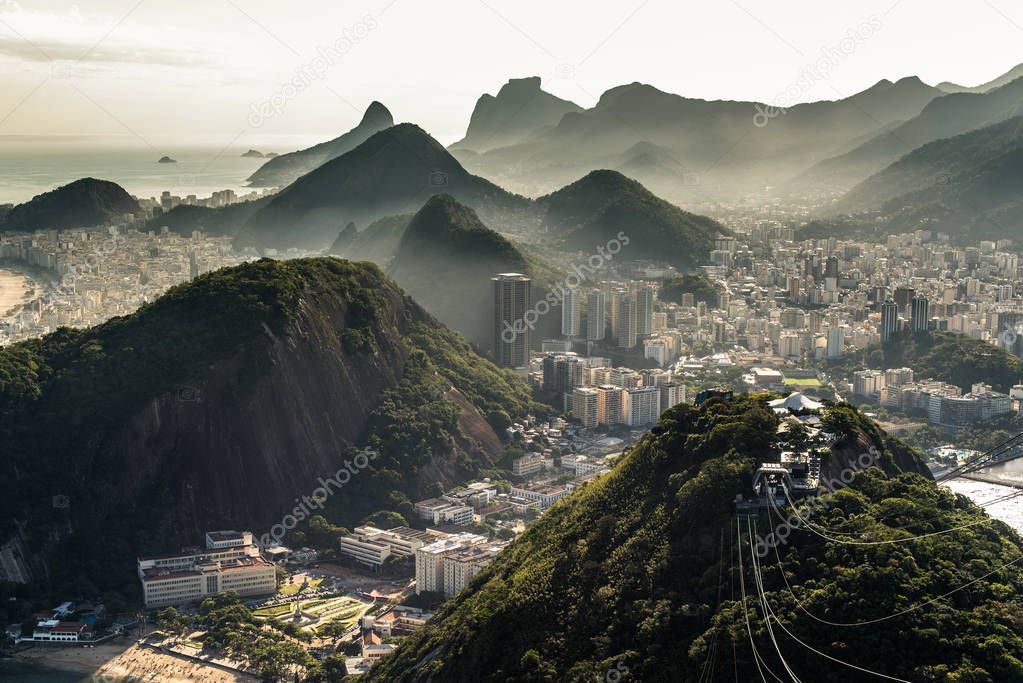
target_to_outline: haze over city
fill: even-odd
[[[718,3],[358,2],[0,0],[0,663],[0,680],[336,683],[859,681],[978,683],[1023,680],[1023,50],[1023,12],[1006,0]]]

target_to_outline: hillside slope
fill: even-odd
[[[490,350],[493,342],[493,275],[504,272],[520,272],[536,279],[536,296],[545,296],[550,271],[537,259],[529,257],[507,239],[485,225],[474,211],[449,195],[443,194],[431,197],[410,221],[402,236],[388,273],[425,308],[448,326],[460,332],[480,348]],[[555,312],[541,321],[540,334],[553,334],[555,321],[560,325],[560,316]]]
[[[795,179],[794,184],[808,187],[849,188],[878,172],[901,157],[930,142],[963,134],[1023,114],[1023,78],[1019,78],[986,93],[954,93],[933,99],[919,114],[901,124],[883,132],[844,154],[820,162]]]
[[[119,219],[125,214],[140,211],[139,203],[121,187],[113,182],[91,178],[84,178],[36,196],[27,202],[15,206],[0,217],[0,230],[11,231],[30,231],[46,229],[64,229],[104,225],[113,220]]]
[[[0,436],[5,452],[0,480],[5,541],[19,525],[36,560],[37,576],[49,575],[56,582],[81,574],[101,585],[133,585],[133,556],[173,550],[178,543],[193,543],[206,528],[246,528],[265,532],[323,477],[338,469],[352,446],[369,446],[381,454],[344,494],[331,497],[323,514],[336,523],[350,525],[379,510],[400,510],[436,482],[449,483],[491,463],[499,455],[496,436],[482,417],[523,415],[531,406],[528,386],[474,354],[462,338],[438,324],[374,266],[325,258],[280,262],[264,260],[207,274],[172,290],[134,314],[85,330],[62,329],[51,335],[0,349]],[[67,496],[69,506],[50,506],[53,496]]]
[[[353,149],[376,133],[389,127],[394,124],[390,111],[381,103],[374,101],[369,105],[360,122],[357,126],[339,137],[301,150],[280,155],[266,162],[247,179],[251,187],[285,187],[300,177],[327,162]]]
[[[650,259],[667,262],[680,267],[690,267],[706,259],[713,246],[715,237],[729,232],[726,228],[711,218],[687,212],[649,192],[643,185],[614,171],[598,170],[551,194],[536,200],[543,213],[543,224],[567,248],[591,252],[623,233],[629,240],[617,258],[623,260]]]
[[[271,202],[248,221],[235,240],[238,246],[274,247],[327,248],[347,223],[366,224],[383,217],[418,210],[429,197],[439,192],[451,194],[483,215],[498,221],[510,214],[528,209],[529,200],[509,193],[485,179],[470,174],[435,140],[414,124],[399,124],[376,134],[350,152],[328,162],[299,179],[273,197]]]
[[[1015,118],[954,137],[939,140],[920,147],[858,185],[832,207],[833,211],[845,213],[877,209],[888,217],[893,231],[902,228],[912,229],[921,225],[954,233],[958,239],[968,240],[1008,238],[1018,239],[1022,233],[1018,227],[1023,216],[1023,116]]]
[[[751,520],[733,515],[735,494],[748,493],[755,465],[779,455],[778,420],[759,397],[739,397],[731,402],[712,400],[700,408],[682,405],[665,412],[652,434],[627,453],[615,470],[556,505],[493,562],[427,624],[371,669],[367,681],[618,681],[760,681],[753,646],[768,668],[785,675],[763,617],[765,604],[778,616],[770,620],[778,649],[801,680],[822,683],[874,680],[800,646],[788,633],[829,656],[905,681],[1016,680],[1022,674],[1023,642],[1018,630],[1023,579],[1012,564],[1023,557],[1023,543],[1007,526],[989,519],[965,498],[936,487],[910,449],[890,439],[850,406],[831,407],[823,417],[824,427],[836,436],[825,474],[852,467],[869,446],[877,449],[877,461],[810,514],[814,528],[839,529],[850,540],[889,540],[971,524],[956,532],[908,543],[856,546],[825,540],[803,528],[790,529],[785,542],[753,563],[750,544],[776,524],[767,508]],[[864,626],[842,628],[817,622],[796,606],[793,595],[810,614],[838,623],[865,621],[917,606],[905,615]],[[922,608],[925,601],[968,585],[969,589]],[[762,570],[766,604],[759,600],[758,577]]]

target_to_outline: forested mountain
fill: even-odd
[[[492,465],[503,447],[489,422],[501,426],[531,409],[528,385],[475,354],[459,335],[445,328],[372,265],[324,258],[283,262],[263,260],[206,274],[175,288],[137,312],[85,330],[67,329],[0,349],[0,439],[4,445],[1,480],[4,542],[19,534],[30,551],[35,578],[58,584],[75,576],[135,593],[134,558],[194,542],[206,529],[239,528],[263,532],[294,507],[293,500],[318,486],[317,479],[339,469],[355,447],[369,447],[378,454],[343,496],[332,496],[323,512],[334,524],[353,525],[381,509],[412,515],[410,501]]]
[[[368,681],[511,681],[612,680],[650,682],[761,680],[762,669],[823,683],[868,680],[863,669],[904,681],[1013,680],[1022,674],[1023,640],[1019,632],[1023,578],[1015,565],[1023,556],[1023,541],[1004,524],[993,520],[965,498],[936,486],[914,453],[847,405],[828,407],[821,417],[823,429],[836,437],[823,459],[823,477],[843,481],[817,505],[804,505],[797,521],[791,511],[762,510],[736,515],[735,496],[749,493],[758,463],[775,461],[792,438],[760,396],[744,396],[728,402],[716,398],[699,407],[681,405],[666,412],[651,434],[627,453],[616,469],[556,505],[473,580],[430,621],[370,670]]]

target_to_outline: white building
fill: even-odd
[[[444,559],[448,554],[486,543],[486,537],[479,535],[467,533],[462,533],[445,537],[417,549],[415,553],[416,581],[416,590],[417,594],[425,592],[445,592],[445,584]]]
[[[630,426],[639,426],[656,422],[660,415],[660,401],[661,393],[659,387],[639,387],[625,390],[623,394],[623,412],[626,424]]]
[[[273,564],[261,556],[259,547],[252,543],[252,534],[248,532],[220,531],[206,534],[207,548],[187,551],[177,554],[138,559],[138,574],[142,584],[146,608],[162,607],[199,601],[210,595],[233,590],[240,596],[269,595],[276,591],[276,570]]]

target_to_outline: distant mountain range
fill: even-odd
[[[49,336],[0,348],[0,438],[4,445],[0,482],[0,541],[20,532],[31,550],[30,563],[49,586],[86,579],[101,587],[136,591],[133,559],[192,542],[206,528],[267,529],[344,462],[348,447],[371,445],[379,454],[350,491],[332,498],[324,512],[336,523],[352,526],[377,511],[410,512],[410,503],[440,482],[451,484],[496,461],[504,449],[487,418],[498,425],[531,409],[528,385],[475,354],[461,337],[440,325],[375,266],[327,258],[284,261],[263,260],[207,274],[174,288],[135,313],[86,330],[62,329]],[[50,505],[55,495],[69,504]]]
[[[1023,64],[1020,64],[1004,74],[992,80],[977,86],[969,87],[949,82],[945,82],[939,83],[936,87],[944,92],[949,93],[965,92],[982,93],[998,88],[1022,77],[1023,77]]]
[[[1004,237],[1023,238],[1023,157],[1023,117],[1015,117],[1005,121],[960,135],[925,144],[861,183],[837,202],[829,211],[845,213],[879,210],[891,220],[890,230],[898,230],[924,227],[951,232],[958,238],[972,240]]]
[[[374,101],[369,105],[360,122],[356,127],[335,139],[298,151],[274,156],[257,170],[247,181],[251,187],[283,187],[325,163],[352,150],[374,134],[393,125],[393,119],[389,110],[381,103]]]
[[[983,93],[962,92],[946,95],[931,102],[917,115],[905,122],[884,131],[844,154],[822,161],[794,179],[790,184],[795,188],[804,191],[810,188],[849,188],[919,147],[933,141],[958,135],[1023,114],[1023,77]]]
[[[466,139],[452,146],[452,151],[470,169],[516,191],[535,195],[563,185],[595,168],[617,168],[635,174],[637,179],[670,199],[739,194],[777,182],[825,158],[846,151],[864,137],[894,123],[913,117],[943,92],[912,77],[895,82],[882,81],[867,90],[844,99],[795,105],[785,110],[773,110],[761,103],[694,99],[666,93],[639,82],[609,89],[591,109],[565,112],[557,123],[521,132],[517,141],[507,139],[504,146],[481,153],[469,150]],[[518,101],[509,97],[489,102],[488,113],[492,120],[514,121]]]
[[[236,244],[243,246],[324,249],[330,246],[343,226],[350,222],[366,224],[383,217],[418,210],[429,197],[440,192],[449,194],[472,207],[482,216],[502,222],[502,218],[527,209],[530,202],[523,197],[512,194],[483,178],[471,174],[440,144],[419,127],[412,124],[399,124],[375,134],[359,146],[303,176],[274,196],[270,203],[249,219],[236,238]]]
[[[499,91],[496,97],[485,93],[479,98],[472,113],[465,137],[452,145],[450,149],[465,149],[477,152],[483,152],[514,143],[544,127],[556,125],[565,114],[582,111],[582,107],[572,102],[559,98],[541,90],[541,79],[536,77],[509,80]]]
[[[32,231],[40,229],[64,229],[105,225],[128,214],[140,211],[139,203],[121,187],[113,182],[88,178],[83,178],[37,196],[25,203],[14,206],[0,217],[0,231]]]

